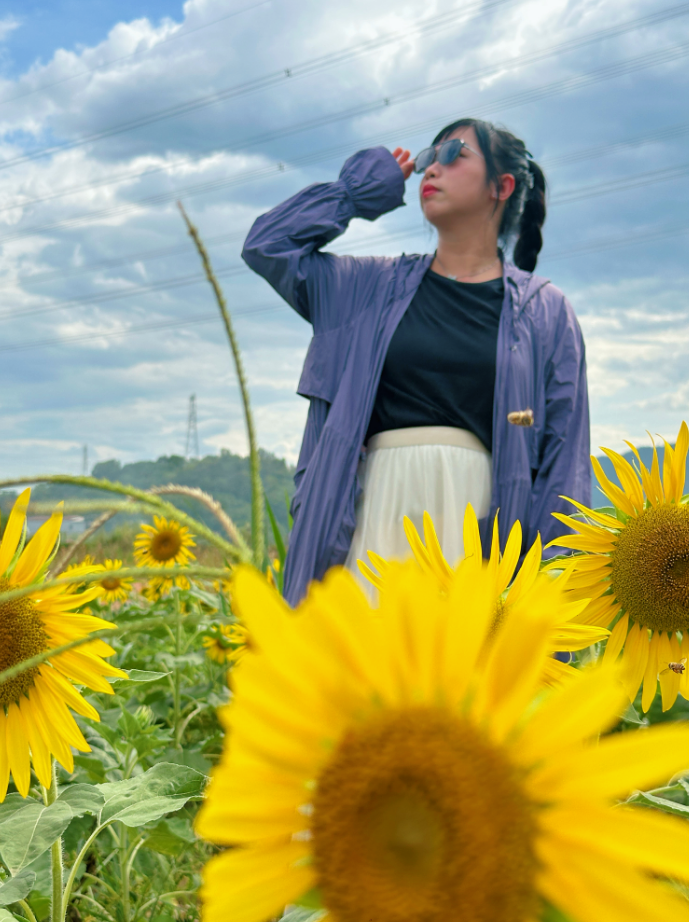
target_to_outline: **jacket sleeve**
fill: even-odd
[[[584,342],[580,328],[570,304],[564,298],[562,308],[555,326],[550,355],[545,366],[545,399],[546,419],[538,470],[533,484],[529,544],[535,539],[536,531],[540,531],[544,546],[553,539],[570,531],[552,516],[553,512],[573,513],[574,507],[561,497],[570,497],[586,505],[591,505],[590,435],[588,393]],[[551,548],[544,552],[545,558],[564,552],[560,548]]]
[[[404,178],[401,169],[390,152],[382,146],[358,152],[347,160],[336,182],[311,185],[256,220],[247,238],[241,255],[249,267],[268,281],[278,293],[302,316],[317,328],[328,325],[327,311],[336,309],[339,301],[338,288],[343,289],[356,274],[358,266],[366,261],[319,252],[320,248],[344,232],[352,218],[359,217],[371,221],[403,204]]]

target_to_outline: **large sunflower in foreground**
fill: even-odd
[[[20,794],[25,797],[29,792],[31,763],[39,782],[47,788],[51,782],[51,755],[69,772],[73,771],[72,747],[82,751],[91,751],[69,710],[98,721],[98,712],[83,699],[72,683],[105,693],[113,693],[106,676],[126,677],[125,673],[103,661],[115,651],[102,640],[97,639],[50,659],[0,684],[0,802],[4,800],[11,774]],[[82,592],[76,592],[74,586],[62,586],[42,591],[41,584],[58,540],[63,514],[59,508],[24,547],[25,522],[30,493],[28,489],[19,496],[9,517],[0,548],[0,593],[35,584],[35,590],[25,597],[0,602],[0,672],[45,651],[114,624],[74,610],[94,599],[103,591],[92,584]],[[94,571],[93,567],[76,568],[69,574],[75,576]]]
[[[141,524],[142,531],[136,536],[134,543],[134,555],[137,565],[144,567],[164,567],[185,566],[195,559],[195,555],[189,550],[195,543],[188,527],[180,525],[176,520],[154,515],[154,525]],[[190,583],[186,577],[179,576],[175,578],[155,578],[150,581],[148,594],[154,597],[167,592],[175,585],[183,589],[190,589]]]
[[[203,837],[231,848],[209,861],[202,889],[205,922],[263,922],[306,895],[318,897],[333,922],[487,922],[536,922],[545,899],[579,922],[657,922],[689,918],[689,905],[653,879],[653,874],[689,880],[689,828],[679,819],[633,807],[611,809],[611,804],[634,789],[649,787],[689,764],[689,726],[669,724],[597,739],[616,722],[626,696],[612,669],[595,669],[551,692],[543,692],[539,680],[561,603],[560,590],[550,578],[539,582],[539,592],[510,608],[488,656],[481,655],[494,618],[493,587],[485,572],[459,568],[441,594],[434,579],[409,562],[395,567],[382,588],[379,608],[372,609],[350,573],[333,569],[294,613],[258,572],[240,567],[233,587],[236,606],[253,642],[233,674],[233,700],[220,713],[229,735],[196,827]]]
[[[612,462],[622,488],[616,486],[605,475],[597,458],[591,458],[600,487],[615,507],[615,516],[590,509],[570,499],[583,516],[554,515],[579,534],[558,538],[550,544],[585,552],[572,557],[573,570],[567,584],[574,598],[593,600],[577,620],[594,625],[609,625],[617,618],[606,648],[605,659],[610,662],[623,653],[624,683],[633,702],[643,681],[642,706],[646,712],[653,701],[660,678],[663,711],[671,707],[679,693],[689,699],[689,674],[681,661],[689,655],[689,506],[683,500],[689,430],[683,421],[674,449],[665,442],[662,479],[655,445],[650,471],[645,467],[635,446],[627,442],[638,460],[638,471],[616,451],[602,449]]]
[[[536,589],[542,555],[542,545],[539,535],[527,554],[519,571],[514,578],[522,547],[522,530],[519,520],[514,523],[507,540],[504,555],[500,551],[497,516],[494,522],[490,557],[487,563],[488,577],[492,583],[495,602],[493,629],[488,637],[491,642],[505,618],[510,607]],[[424,511],[424,544],[411,520],[404,516],[404,529],[415,559],[423,571],[435,577],[446,591],[454,578],[455,570],[445,559],[430,515]],[[581,610],[581,604],[561,607],[561,617],[553,627],[549,652],[573,652],[584,649],[608,636],[608,631],[600,627],[575,623],[571,621]],[[475,571],[484,568],[483,553],[478,521],[470,503],[465,512],[463,532],[465,556],[458,565]],[[382,588],[391,563],[369,550],[368,556],[378,573],[361,560],[357,561],[360,572],[378,589]],[[555,659],[551,655],[544,661],[543,680],[549,686],[577,677],[576,669]],[[561,586],[565,583],[567,576],[565,571],[558,579]]]

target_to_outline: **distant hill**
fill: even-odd
[[[219,501],[225,510],[239,527],[246,527],[250,520],[250,481],[248,460],[223,449],[220,454],[189,461],[177,455],[159,457],[156,461],[145,461],[122,465],[115,460],[99,463],[93,468],[92,475],[135,486],[142,489],[171,482],[203,489]],[[261,451],[262,475],[267,497],[284,533],[287,529],[287,515],[285,495],[291,496],[293,488],[293,470],[285,461],[265,451]],[[103,493],[65,485],[43,484],[36,487],[32,493],[32,499],[38,502],[57,502],[61,500],[103,498]],[[202,521],[215,530],[221,530],[217,520],[199,503],[183,497],[168,497],[180,508]],[[592,503],[594,507],[609,505],[609,501],[600,490],[592,472]],[[0,494],[0,509],[3,514],[3,526],[16,494],[8,491]],[[611,461],[605,456],[598,456],[604,471],[613,483],[619,484]],[[643,447],[638,450],[644,464],[650,469],[652,458],[652,448]],[[630,450],[623,455],[631,464],[636,461]],[[689,462],[687,468],[687,486],[684,491],[689,493]],[[119,514],[112,522],[113,526],[125,517]],[[662,472],[663,450],[660,446],[659,459]]]
[[[592,500],[593,508],[610,505],[610,501],[602,492],[598,486],[595,476],[592,470]],[[606,455],[597,456],[605,474],[613,483],[619,486],[619,480],[615,474],[613,465]],[[652,462],[653,452],[652,447],[639,447],[638,450],[643,464],[650,470]],[[664,447],[662,443],[658,448],[658,453],[661,475],[663,470]],[[638,464],[633,453],[629,451],[624,453],[623,457],[633,465]],[[684,493],[689,492],[689,456],[687,466],[687,480]]]
[[[248,460],[223,449],[219,455],[210,455],[198,460],[186,460],[179,455],[163,456],[154,461],[144,461],[122,465],[116,459],[94,465],[92,476],[111,480],[143,489],[171,483],[200,488],[214,497],[239,527],[246,527],[250,521],[251,484]],[[267,498],[283,531],[287,531],[287,512],[285,495],[291,496],[293,489],[293,470],[284,460],[261,450],[261,472]],[[32,500],[36,502],[58,502],[62,500],[101,499],[108,494],[69,485],[53,484],[40,484],[32,490]],[[212,513],[199,503],[189,498],[171,496],[166,498],[216,531],[222,528]],[[0,503],[4,521],[16,494],[2,493]],[[124,519],[124,515],[117,515],[112,524]],[[268,540],[272,541],[268,527]]]

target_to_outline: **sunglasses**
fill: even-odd
[[[452,164],[460,155],[464,148],[482,157],[481,153],[473,148],[462,139],[451,139],[440,143],[436,146],[423,149],[417,156],[414,161],[414,172],[418,174],[425,172],[427,168],[436,161],[444,166]]]

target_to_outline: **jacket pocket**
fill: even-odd
[[[351,341],[350,331],[351,323],[346,326],[315,334],[310,343],[297,390],[300,395],[308,398],[315,397],[325,400],[330,404],[334,402],[344,371]]]

